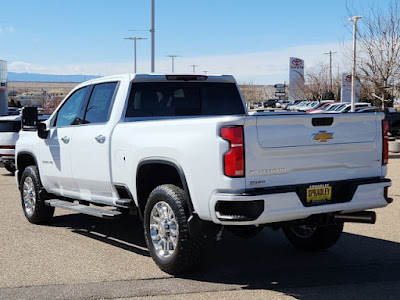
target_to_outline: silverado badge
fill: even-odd
[[[328,139],[333,139],[334,137],[334,133],[329,133],[325,131],[319,131],[318,133],[312,134],[311,139],[313,140],[317,140],[321,142],[327,142]]]

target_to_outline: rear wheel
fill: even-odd
[[[144,229],[146,243],[149,251],[153,259],[160,269],[170,274],[176,274],[188,270],[198,263],[199,259],[199,253],[198,240],[192,237],[189,233],[187,218],[188,219],[189,213],[186,194],[181,188],[168,184],[156,187],[151,193],[145,208],[144,217]]]
[[[320,251],[328,248],[332,246],[337,242],[340,237],[343,230],[343,223],[339,223],[335,224],[322,226],[317,224],[291,225],[282,227],[284,233],[288,240],[297,248],[306,251]]]
[[[4,168],[11,173],[14,174],[16,170],[14,166],[12,164],[4,163]]]
[[[40,224],[49,222],[53,216],[54,212],[54,208],[46,205],[44,201],[42,187],[40,181],[39,174],[36,166],[28,166],[23,172],[21,177],[20,186],[21,197],[22,203],[22,207],[26,218],[30,222],[34,224]]]

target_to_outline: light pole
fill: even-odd
[[[180,57],[177,55],[167,55],[167,57],[170,57],[172,61],[172,73],[174,73],[174,60],[176,57]]]
[[[153,0],[151,0],[151,30],[150,28],[151,36],[151,72],[154,73],[155,71],[155,1]]]
[[[198,65],[190,65],[193,69],[193,73],[195,73],[195,70]]]
[[[137,73],[137,67],[136,50],[136,44],[137,40],[144,40],[147,38],[135,37],[128,37],[123,39],[129,40],[133,40],[134,42],[134,73]]]
[[[353,22],[353,66],[352,70],[351,87],[351,112],[355,112],[355,89],[356,73],[356,44],[357,24],[357,20],[362,18],[364,16],[354,16],[348,19]]]

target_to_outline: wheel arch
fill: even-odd
[[[145,205],[146,205],[147,199],[153,189],[157,186],[163,184],[175,184],[183,189],[187,196],[190,214],[194,213],[194,209],[189,190],[185,174],[180,164],[175,161],[167,159],[153,159],[151,158],[142,160],[138,165],[136,173],[136,190],[139,212],[142,219]],[[158,171],[155,177],[152,177],[153,181],[149,182],[145,180],[151,171]]]
[[[31,165],[35,165],[38,168],[37,160],[35,156],[32,152],[26,151],[22,151],[17,154],[16,163],[16,168],[18,171],[18,183],[20,182],[23,171],[25,168]]]

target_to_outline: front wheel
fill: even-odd
[[[190,235],[187,220],[189,213],[186,194],[182,189],[173,185],[167,184],[156,187],[151,193],[145,208],[144,215],[144,230],[146,243],[151,256],[160,269],[170,274],[176,274],[188,270],[199,262],[199,248],[195,239]]]
[[[44,201],[41,183],[38,170],[36,166],[28,166],[23,172],[21,176],[20,187],[22,206],[25,216],[30,223],[36,224],[40,224],[49,222],[52,218],[54,213],[54,207],[50,207],[46,205]]]
[[[332,246],[337,242],[340,237],[343,230],[343,223],[336,223],[338,224],[328,225],[307,224],[301,225],[289,225],[282,227],[283,232],[289,241],[297,248],[301,250],[308,251],[319,251],[324,250]]]

